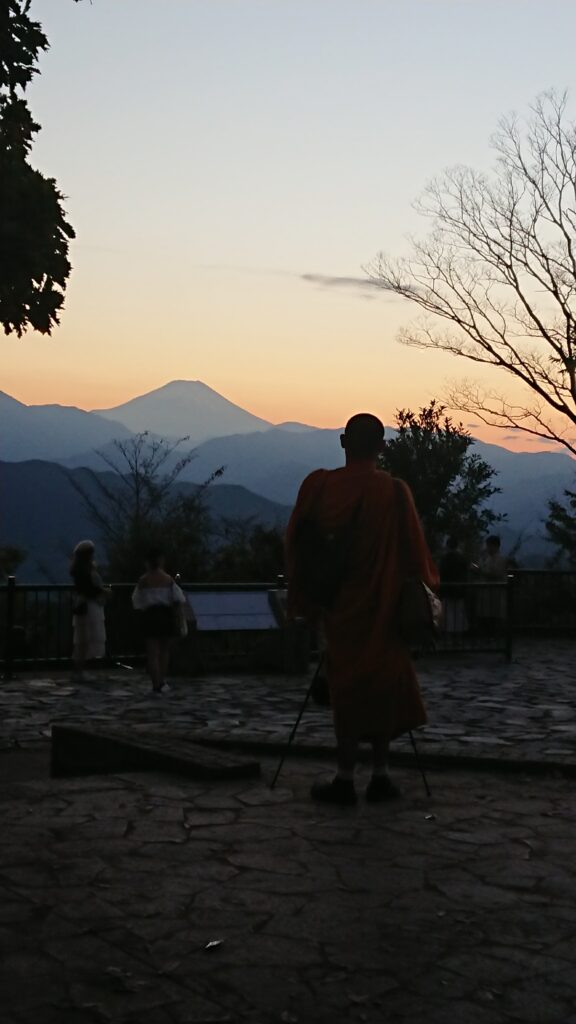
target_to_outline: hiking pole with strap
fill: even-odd
[[[426,793],[428,797],[431,797],[431,792],[419,755],[414,737],[412,731],[409,729],[409,735],[415,757],[416,763],[422,777]]]
[[[271,791],[275,788],[278,779],[291,745],[295,737],[299,725],[312,693],[314,686],[322,668],[324,657],[321,655],[315,672],[312,678],[287,743],[285,747],[274,776],[270,786]]]

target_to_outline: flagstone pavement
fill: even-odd
[[[385,806],[365,805],[341,810],[312,804],[307,789],[319,766],[309,760],[291,763],[279,790],[268,790],[269,764],[263,781],[205,784],[152,774],[58,780],[26,779],[0,787],[0,953],[1,1024],[155,1024],[401,1022],[408,1024],[576,1024],[576,887],[573,785],[566,780],[449,772],[431,774],[433,797],[427,800],[415,772],[398,772],[405,798]]]
[[[91,721],[99,726],[108,723],[145,726],[230,740],[285,741],[307,690],[308,681],[305,677],[233,675],[174,679],[170,693],[154,696],[142,672],[116,667],[111,671],[98,671],[96,684],[72,684],[68,673],[25,675],[0,685],[0,748],[27,747],[49,741],[51,722]],[[419,746],[426,753],[576,764],[576,642],[550,640],[520,644],[510,665],[499,655],[466,655],[430,658],[419,663],[419,675],[429,714],[429,724],[418,733]],[[330,712],[309,703],[297,733],[301,744],[331,747],[333,743]],[[406,737],[394,745],[400,750],[409,747]]]
[[[48,734],[52,720],[164,726],[179,735],[198,728],[219,735],[285,737],[307,685],[304,679],[236,677],[178,681],[166,697],[149,698],[142,675],[116,670],[92,686],[71,686],[64,675],[17,679],[1,687],[0,824],[0,1024],[331,1024],[359,1022],[378,1024],[576,1024],[576,887],[575,784],[558,773],[430,771],[431,798],[426,797],[418,774],[407,768],[395,770],[404,798],[378,807],[361,799],[368,771],[359,769],[359,806],[341,809],[314,804],[308,796],[311,780],[331,770],[331,759],[293,758],[286,765],[277,790],[268,789],[275,761],[264,758],[262,780],[207,783],[150,773],[52,780],[48,776]],[[428,663],[421,673],[430,711],[432,738],[420,733],[421,746],[451,751],[484,749],[505,757],[573,760],[574,729],[572,647],[529,645],[510,667],[501,661]],[[303,717],[303,740],[320,745],[330,741],[329,714],[314,708]]]

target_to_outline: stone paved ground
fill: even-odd
[[[574,783],[553,775],[429,773],[434,796],[428,801],[415,771],[398,772],[405,799],[384,807],[366,805],[340,810],[315,806],[308,798],[309,784],[323,766],[309,760],[287,762],[278,791],[266,788],[275,763],[265,761],[263,781],[205,784],[153,774],[48,780],[47,769],[50,722],[77,719],[159,728],[178,735],[199,730],[222,736],[285,738],[306,685],[305,679],[211,678],[178,682],[167,697],[151,698],[142,675],[116,670],[91,686],[71,686],[65,676],[19,679],[0,688],[0,1024],[283,1024],[370,1022],[377,1024],[576,1024],[576,856]],[[498,659],[428,663],[421,671],[432,723],[420,737],[425,749],[574,762],[573,647],[531,645],[509,666]],[[306,714],[301,735],[309,743],[331,743],[329,714],[315,709]]]
[[[415,773],[398,773],[406,798],[391,805],[333,809],[312,805],[307,787],[319,766],[308,761],[289,763],[282,788],[271,794],[264,782],[203,785],[167,777],[142,775],[67,780],[27,780],[0,786],[3,828],[0,834],[0,1019],[3,1024],[224,1024],[331,1024],[359,1022],[419,1024],[576,1024],[576,886],[573,785],[562,779],[440,773],[431,775],[434,797],[427,801]],[[0,761],[31,755],[4,753]]]
[[[510,665],[499,655],[456,656],[420,662],[420,677],[429,712],[429,725],[420,734],[419,741],[425,752],[521,759],[576,764],[576,643],[550,640],[519,646]],[[0,749],[48,742],[51,721],[93,721],[101,725],[110,722],[166,727],[170,731],[193,731],[223,738],[248,738],[281,741],[287,737],[308,684],[306,678],[241,676],[175,680],[171,693],[155,698],[142,674],[116,668],[110,673],[102,672],[96,685],[73,685],[65,673],[32,678],[21,677],[0,686]],[[330,713],[309,705],[298,734],[301,742],[331,746],[332,740]],[[401,750],[409,741],[403,740],[396,745]]]

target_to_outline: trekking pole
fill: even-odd
[[[315,672],[311,680],[289,738],[283,752],[270,786],[271,791],[275,788],[278,779],[291,745],[295,737],[298,727],[312,693],[315,682],[318,677],[323,664],[323,655],[321,655]]]
[[[431,792],[419,755],[413,734],[411,730],[409,730],[409,736],[413,749],[417,766],[421,774],[427,796],[431,797]]]

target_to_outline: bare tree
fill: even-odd
[[[110,452],[102,449],[97,453],[110,473],[88,471],[87,483],[79,482],[78,478],[69,473],[70,483],[80,496],[105,547],[109,572],[118,581],[135,579],[141,570],[146,549],[155,546],[163,548],[171,564],[192,577],[202,568],[211,529],[210,518],[205,502],[206,489],[224,473],[224,466],[215,470],[207,480],[192,491],[184,494],[178,487],[178,478],[195,456],[194,450],[177,455],[178,448],[189,440],[187,436],[176,440],[151,437],[146,430],[125,440],[113,440]]]
[[[94,493],[90,492],[70,474],[70,482],[81,496],[94,523],[98,527],[105,542],[111,547],[124,542],[127,530],[138,536],[145,529],[151,519],[161,520],[165,513],[167,501],[170,499],[173,485],[183,470],[194,459],[194,452],[189,451],[172,462],[172,456],[181,445],[189,440],[187,436],[173,441],[160,438],[150,438],[149,433],[144,431],[126,440],[113,440],[112,445],[113,455],[102,449],[96,453],[106,466],[115,475],[108,480],[104,475],[88,471],[95,486]],[[170,470],[165,469],[171,463]]]
[[[434,223],[431,234],[423,241],[412,240],[412,254],[396,261],[381,254],[367,270],[372,281],[412,301],[423,312],[415,323],[400,332],[400,340],[408,345],[445,351],[479,364],[499,367],[525,386],[525,397],[518,402],[469,380],[453,386],[446,398],[450,407],[473,414],[489,425],[520,429],[532,435],[557,441],[576,455],[576,271],[576,124],[566,119],[567,96],[548,92],[537,98],[526,123],[513,116],[502,120],[492,142],[498,158],[492,177],[458,165],[431,182],[415,208]]]

